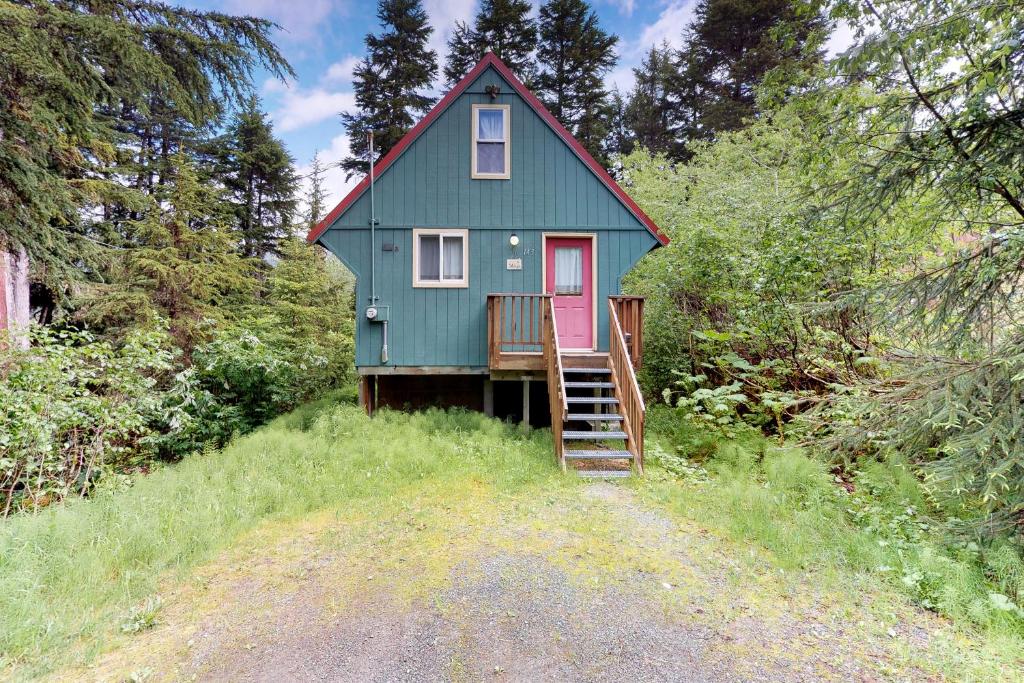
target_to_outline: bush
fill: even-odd
[[[285,340],[269,328],[257,335],[239,327],[213,327],[206,325],[207,340],[192,350],[191,364],[185,368],[164,329],[135,330],[119,345],[95,338],[91,333],[34,331],[32,348],[10,354],[0,369],[0,517],[20,508],[41,507],[70,495],[87,495],[101,480],[118,481],[113,475],[140,471],[159,460],[178,459],[208,448],[222,446],[235,435],[245,433],[303,402],[337,387],[348,378],[352,347],[329,335],[326,345],[302,339]]]
[[[69,495],[84,495],[107,474],[129,470],[152,455],[157,424],[162,417],[166,394],[159,386],[172,367],[173,354],[166,345],[166,334],[160,331],[134,332],[118,347],[82,332],[52,333],[35,329],[31,348],[10,353],[0,371],[0,507],[4,515],[17,508],[43,506]]]
[[[945,531],[941,513],[909,465],[897,459],[867,462],[860,471],[845,477],[831,471],[823,459],[802,449],[779,447],[748,427],[732,439],[680,418],[675,410],[656,405],[650,412],[652,479],[666,479],[655,486],[655,494],[671,506],[682,509],[687,517],[718,527],[745,542],[755,541],[774,553],[781,565],[802,569],[848,569],[896,586],[923,608],[1000,633],[1024,634],[1024,592],[1024,565],[1019,547],[1003,540],[989,545],[952,540]],[[679,481],[689,487],[680,493]]]

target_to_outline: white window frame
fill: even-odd
[[[472,142],[471,149],[471,179],[494,179],[498,180],[510,178],[511,147],[510,132],[510,105],[504,104],[472,104],[471,129]],[[478,122],[479,112],[486,110],[503,110],[503,127],[504,139],[500,142],[504,142],[504,173],[497,174],[493,173],[478,173],[477,142],[498,142],[498,140],[478,140]]]
[[[418,288],[467,288],[469,281],[469,248],[468,229],[413,229],[413,287]],[[420,275],[420,236],[436,236],[440,236],[439,245],[440,250],[439,271],[440,280],[421,280]],[[446,237],[460,237],[463,243],[462,256],[462,279],[444,279],[444,251],[443,242]]]

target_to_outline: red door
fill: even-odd
[[[589,238],[566,237],[546,237],[546,254],[545,291],[554,295],[554,306],[560,346],[564,349],[594,349],[593,241]]]

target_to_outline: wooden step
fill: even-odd
[[[610,374],[610,369],[603,367],[596,367],[592,368],[582,367],[563,367],[563,373],[577,373],[600,374]]]
[[[631,476],[631,472],[628,470],[613,470],[609,471],[587,470],[578,470],[576,475],[586,478],[627,478]]]
[[[564,431],[562,436],[564,440],[591,440],[596,441],[618,439],[627,439],[626,433],[622,431]]]
[[[567,367],[578,368],[585,368],[589,370],[603,369],[608,367],[608,353],[584,352],[562,352],[561,359],[563,368]]]
[[[567,416],[567,421],[622,421],[624,417],[616,413],[569,413]]]
[[[618,403],[618,399],[611,397],[600,397],[570,396],[566,398],[567,403],[572,404],[606,404],[610,405]]]
[[[590,381],[567,381],[563,384],[565,388],[591,388],[610,389],[614,388],[614,384],[612,382]]]
[[[604,460],[611,459],[632,459],[633,455],[629,451],[621,450],[574,450],[568,449],[564,451],[564,456],[567,460],[580,459],[600,459]]]

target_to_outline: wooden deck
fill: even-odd
[[[491,371],[528,372],[545,372],[544,345],[544,314],[552,295],[541,293],[491,293],[487,297],[488,345],[488,364]],[[643,310],[644,300],[641,296],[609,296],[610,309],[615,311],[629,356],[635,369],[641,368],[643,341]],[[565,352],[578,360],[576,367],[591,366],[606,367],[607,352]]]
[[[643,472],[645,405],[635,373],[642,361],[643,298],[616,296],[608,298],[609,330],[609,352],[564,352],[560,349],[553,297],[542,293],[493,293],[487,297],[488,336],[488,361],[492,377],[540,375],[547,384],[556,461],[566,470],[568,460],[581,476],[618,477],[627,475],[632,467],[639,473]],[[622,447],[608,446],[612,441],[622,441]],[[609,422],[622,428],[609,429]]]

